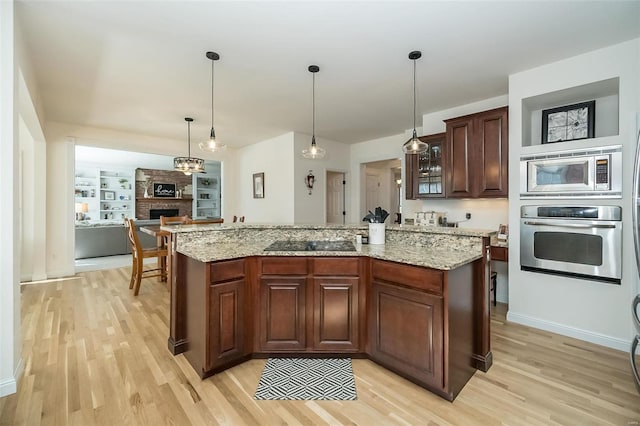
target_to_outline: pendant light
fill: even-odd
[[[201,173],[205,172],[204,165],[204,160],[199,158],[191,157],[190,152],[190,148],[191,144],[190,139],[190,125],[194,120],[193,118],[188,117],[184,118],[188,125],[188,157],[175,157],[173,161],[174,161],[174,170],[182,172],[186,175],[190,175],[193,173]]]
[[[316,65],[312,65],[308,67],[309,72],[311,72],[313,76],[312,103],[312,134],[311,145],[307,148],[305,148],[302,152],[303,157],[309,159],[320,159],[324,158],[326,154],[326,150],[317,146],[315,139],[315,73],[319,72],[319,67]]]
[[[216,140],[214,126],[214,64],[216,60],[219,60],[220,56],[215,52],[210,51],[206,53],[206,57],[211,60],[211,128],[210,135],[209,139],[203,142],[199,143],[199,148],[204,151],[215,152],[221,151],[226,149],[226,145]]]
[[[413,61],[413,131],[412,138],[403,145],[403,150],[405,154],[417,154],[426,152],[429,148],[428,144],[420,140],[417,135],[416,128],[416,60],[421,58],[421,51],[413,51],[408,54],[409,59]]]

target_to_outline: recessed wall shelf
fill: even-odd
[[[542,145],[542,110],[589,101],[595,99],[595,138],[544,144],[548,149],[567,149],[567,144],[589,145],[590,140],[604,137],[617,136],[619,132],[619,79],[618,77],[569,88],[522,99],[522,147],[530,147]]]

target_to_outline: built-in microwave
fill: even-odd
[[[563,197],[568,198],[622,198],[622,145],[554,152],[549,153],[521,156],[520,167],[520,192],[521,198]]]

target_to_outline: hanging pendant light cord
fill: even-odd
[[[315,144],[315,73],[313,73],[312,76],[313,80],[312,87],[312,143]]]
[[[214,62],[212,59],[211,64],[211,127],[213,130],[213,86],[214,78],[213,72],[215,60]]]
[[[416,130],[416,61],[414,58],[413,63],[414,67],[413,74],[413,123],[414,134],[415,134]]]
[[[191,122],[190,121],[186,121],[188,122],[188,157],[191,158],[190,151],[190,126]]]

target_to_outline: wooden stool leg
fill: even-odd
[[[143,267],[143,259],[141,258],[137,258],[136,261],[137,261],[137,265],[136,269],[137,271],[135,283],[134,296],[137,296],[139,292],[142,277]]]
[[[137,264],[135,256],[132,253],[132,267],[130,283],[129,289],[131,289],[134,287],[135,279],[135,278],[137,274]]]

